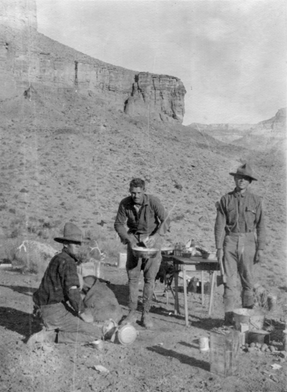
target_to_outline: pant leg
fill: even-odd
[[[58,329],[58,343],[89,342],[100,338],[102,334],[100,328],[92,324],[84,322],[84,321],[74,314],[62,303],[51,305],[41,307],[42,316],[44,324],[48,330],[54,329]]]
[[[142,259],[134,256],[132,250],[128,244],[127,249],[127,259],[126,268],[128,277],[129,289],[129,303],[128,301],[129,310],[136,310],[137,308],[138,303],[139,281],[141,271],[142,263]]]
[[[155,257],[148,259],[144,260],[144,264],[143,269],[144,273],[144,277],[143,300],[143,305],[144,313],[148,313],[150,309],[154,290],[155,286],[155,279],[160,267],[162,259],[161,252],[160,250]],[[158,236],[158,238],[154,245],[155,248],[161,249],[162,242],[162,238]]]
[[[254,284],[253,267],[254,259],[256,248],[254,234],[250,233],[240,238],[239,243],[239,248],[238,246],[239,253],[238,270],[241,282],[242,288],[242,307],[249,307],[254,305],[254,295],[253,288]]]
[[[238,254],[237,250],[238,246],[238,237],[226,236],[224,243],[224,258],[223,260],[226,277],[226,282],[224,285],[224,294],[223,296],[225,313],[232,312],[234,308],[234,298],[236,290],[237,276],[237,262]]]

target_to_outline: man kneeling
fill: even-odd
[[[37,342],[53,342],[57,341],[59,343],[90,342],[100,338],[102,333],[100,328],[93,324],[93,317],[89,310],[85,308],[83,301],[80,294],[80,284],[77,272],[77,255],[80,247],[83,241],[81,231],[74,223],[66,223],[64,227],[64,236],[61,238],[54,238],[55,241],[63,244],[62,252],[55,255],[50,262],[45,272],[38,290],[34,293],[33,298],[35,305],[39,308],[45,328],[41,331],[31,336],[26,344],[32,345]]]

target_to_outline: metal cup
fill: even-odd
[[[199,340],[199,348],[201,352],[205,352],[209,351],[209,338],[207,337],[200,337]]]

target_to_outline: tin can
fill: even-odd
[[[267,297],[267,302],[268,310],[270,311],[274,311],[276,309],[277,297],[276,295],[270,294]]]
[[[104,347],[104,344],[102,340],[101,339],[97,339],[99,340],[96,340],[91,343],[92,345],[96,350],[103,351]]]
[[[199,340],[199,348],[201,352],[204,352],[209,351],[209,338],[207,337],[200,337]]]

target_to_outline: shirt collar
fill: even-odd
[[[148,205],[149,203],[149,198],[147,194],[144,194],[144,197],[142,205]],[[134,205],[133,201],[130,195],[129,203],[131,206],[135,206]]]
[[[243,198],[248,194],[248,190],[246,188],[245,192],[241,193],[235,188],[233,192],[234,192],[234,196],[238,198],[240,197]]]

